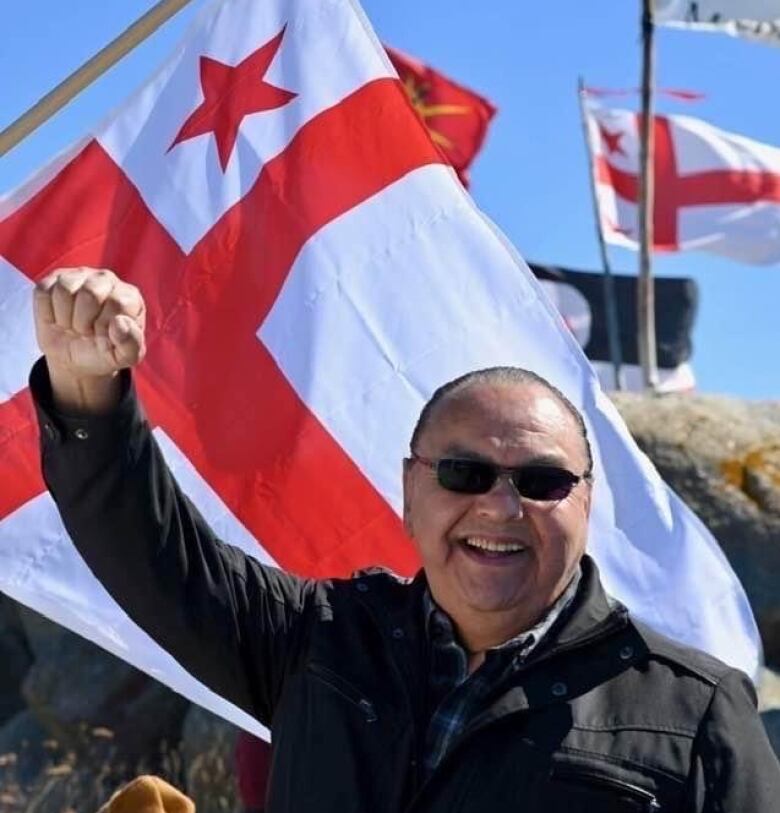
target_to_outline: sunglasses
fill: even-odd
[[[564,499],[580,481],[589,479],[591,472],[589,470],[579,476],[562,467],[547,465],[530,465],[515,467],[504,467],[484,461],[454,458],[428,459],[412,452],[411,459],[424,465],[435,471],[439,485],[449,491],[465,494],[484,494],[489,492],[501,475],[508,475],[521,497],[536,501],[555,501]]]

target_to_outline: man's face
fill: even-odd
[[[535,624],[566,587],[584,551],[586,543],[591,490],[589,481],[581,481],[560,501],[537,502],[521,497],[507,477],[500,477],[488,493],[475,495],[450,492],[440,486],[434,471],[419,462],[408,462],[404,471],[404,516],[406,529],[418,547],[433,596],[439,605],[457,621],[460,614],[499,614],[517,621],[519,630]],[[433,412],[414,452],[433,461],[443,457],[471,458],[509,467],[537,464],[556,465],[581,476],[588,465],[584,441],[573,418],[552,394],[538,384],[476,382],[441,402]],[[468,540],[500,546],[522,546],[521,551],[489,554],[469,544]]]

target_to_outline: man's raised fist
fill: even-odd
[[[112,271],[82,267],[58,269],[39,282],[34,293],[35,326],[38,343],[47,361],[55,399],[63,406],[90,411],[108,408],[117,389],[107,383],[119,370],[136,365],[144,356],[145,305],[140,291],[134,286],[122,281]]]

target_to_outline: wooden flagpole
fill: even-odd
[[[8,152],[115,64],[124,56],[153,33],[192,0],[161,0],[121,34],[47,94],[9,126],[0,133],[0,158]]]
[[[655,391],[658,381],[655,330],[655,311],[652,266],[654,191],[654,137],[653,114],[654,33],[654,0],[642,0],[642,77],[641,98],[642,108],[640,142],[639,217],[639,235],[640,241],[637,309],[638,321],[638,353],[642,370],[644,387]]]
[[[596,231],[603,271],[603,290],[609,351],[614,373],[615,390],[623,390],[623,385],[621,368],[622,362],[617,303],[611,266],[609,260],[598,199],[593,162],[594,147],[586,112],[585,89],[583,79],[579,76],[578,85],[578,93],[584,138],[585,142]]]

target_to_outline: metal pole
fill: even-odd
[[[621,371],[622,359],[619,331],[619,323],[614,281],[608,255],[599,205],[593,157],[594,147],[587,116],[585,97],[585,87],[582,77],[578,79],[578,93],[584,138],[587,156],[595,224],[603,271],[603,290],[609,351],[614,373],[615,390],[623,390],[622,375]]]
[[[192,0],[161,0],[158,3],[110,43],[85,63],[9,126],[0,133],[0,158],[4,155],[74,98],[79,93],[108,70],[125,55],[153,33],[165,22]]]
[[[641,91],[642,109],[640,138],[639,231],[640,243],[637,310],[638,320],[638,353],[642,370],[645,389],[656,390],[658,381],[655,330],[655,312],[652,267],[654,194],[654,154],[653,83],[654,61],[653,45],[654,31],[654,0],[642,0],[643,8],[641,23],[643,51],[642,62],[642,84]]]

